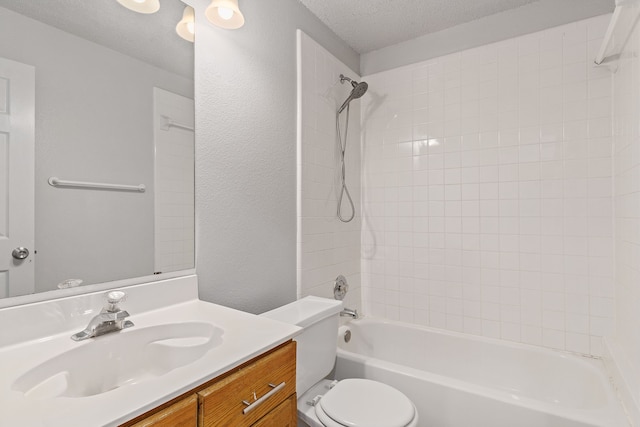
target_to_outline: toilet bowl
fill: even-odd
[[[417,411],[413,403],[403,394],[394,388],[379,382],[365,379],[347,379],[339,381],[322,380],[298,398],[298,413],[299,419],[311,427],[373,427],[377,426],[394,427],[416,427],[418,422]]]
[[[311,427],[414,427],[418,425],[418,413],[413,403],[400,391],[390,386],[377,381],[353,378],[336,381],[324,379],[331,371],[335,362],[338,319],[342,306],[342,302],[318,297],[306,297],[300,300],[268,312],[262,315],[278,321],[295,324],[303,328],[302,332],[294,338],[297,342],[296,383],[298,416],[300,421]]]

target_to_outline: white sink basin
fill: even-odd
[[[124,330],[79,342],[72,340],[71,335],[85,328],[104,304],[104,291],[19,306],[0,310],[0,325],[12,325],[0,332],[0,426],[40,427],[49,426],[92,426],[117,427],[188,392],[294,337],[300,331],[299,327],[199,300],[197,277],[192,275],[126,287],[127,300],[123,307],[130,313],[135,326]]]
[[[23,393],[26,398],[35,399],[50,399],[60,397],[74,398],[92,396],[108,392],[126,385],[139,383],[147,379],[161,376],[175,369],[188,365],[201,358],[211,349],[222,344],[223,330],[209,322],[185,322],[158,325],[140,328],[135,327],[89,340],[34,367],[16,379],[12,385],[12,390]]]

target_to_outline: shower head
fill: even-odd
[[[337,112],[339,115],[347,106],[353,99],[358,99],[364,95],[368,88],[368,84],[365,82],[357,82],[341,74],[340,79],[341,83],[344,83],[345,80],[350,82],[353,88],[351,92],[348,97],[342,105]]]

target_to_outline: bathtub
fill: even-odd
[[[373,318],[364,318],[350,322],[339,331],[335,379],[354,378],[366,378],[381,381],[402,391],[414,402],[419,412],[421,427],[618,427],[629,425],[599,360],[585,358],[542,348]],[[347,344],[343,337],[346,328],[351,332],[351,339]]]

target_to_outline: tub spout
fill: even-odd
[[[356,309],[352,309],[346,308],[340,312],[340,316],[345,317],[350,317],[354,319],[358,319],[359,317],[359,315]]]

